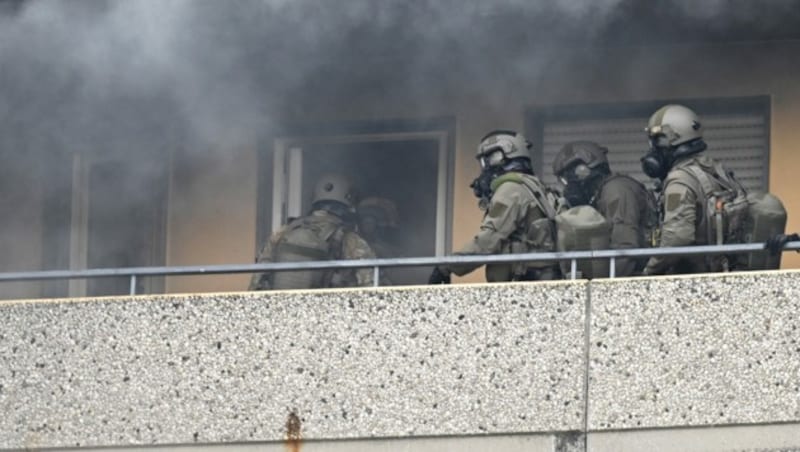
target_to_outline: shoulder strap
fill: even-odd
[[[522,183],[531,193],[542,211],[548,219],[552,220],[556,217],[555,197],[539,180],[532,177],[520,178]]]
[[[534,177],[528,177],[519,173],[511,172],[503,175],[495,179],[492,183],[492,189],[493,191],[506,182],[514,182],[522,185],[527,188],[532,195],[537,205],[542,211],[548,219],[553,220],[556,215],[556,201],[555,197],[544,185],[541,181]]]
[[[717,190],[712,181],[711,175],[710,175],[700,167],[696,165],[690,165],[676,169],[680,172],[688,175],[696,182],[697,182],[702,190],[704,197],[707,197]]]

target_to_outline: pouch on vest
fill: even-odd
[[[319,222],[312,222],[304,218],[295,221],[284,234],[276,245],[273,258],[274,262],[304,262],[328,260],[333,258],[330,238],[339,230],[335,225],[329,224],[324,225]],[[320,288],[329,286],[331,270],[302,270],[300,271],[286,271],[274,272],[272,276],[272,287],[277,290]]]
[[[611,223],[593,207],[588,205],[584,205],[571,208],[559,214],[555,218],[557,230],[557,251],[601,250],[609,248],[612,229]],[[609,273],[609,259],[594,259],[592,260],[581,260],[577,262],[577,268],[583,278],[589,278],[607,277]],[[569,274],[571,265],[569,261],[561,262],[562,273]]]

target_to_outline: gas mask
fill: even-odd
[[[506,161],[503,147],[496,147],[487,151],[477,157],[481,167],[481,172],[470,184],[474,194],[479,200],[479,206],[483,211],[487,208],[492,195],[491,185],[493,180],[504,172],[503,163]]]
[[[657,149],[652,149],[640,159],[643,172],[649,177],[663,181],[666,177],[671,166],[671,163],[665,152]]]
[[[483,211],[487,208],[492,195],[491,183],[501,173],[491,167],[486,167],[481,172],[478,177],[475,178],[470,185],[473,191],[473,193],[479,200],[479,206]]]
[[[582,162],[569,167],[560,173],[558,177],[559,181],[564,186],[563,195],[571,207],[590,204],[595,194],[597,187],[597,183],[601,174],[594,171]]]
[[[673,148],[668,143],[667,139],[664,135],[661,134],[650,137],[650,151],[641,158],[642,171],[649,177],[663,181],[667,176],[672,166],[677,159],[701,152],[707,148],[706,143],[701,139],[696,139]]]
[[[658,134],[649,137],[650,146],[650,150],[640,159],[643,172],[649,177],[663,181],[666,177],[673,163],[670,150],[669,139],[663,134]]]

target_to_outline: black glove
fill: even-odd
[[[797,233],[793,233],[791,234],[778,234],[771,238],[766,241],[765,248],[769,250],[769,251],[772,256],[776,256],[782,252],[783,248],[787,242],[800,240],[800,235]]]
[[[450,271],[444,271],[438,267],[435,267],[432,273],[429,278],[428,284],[450,284],[451,282]]]

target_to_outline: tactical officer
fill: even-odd
[[[596,209],[611,224],[610,249],[640,248],[650,246],[651,232],[657,225],[658,221],[655,198],[640,182],[626,175],[611,173],[607,157],[608,149],[590,141],[575,141],[565,144],[556,156],[553,163],[553,171],[563,186],[564,190],[563,195],[570,207],[589,205]],[[616,260],[616,275],[629,276],[644,269],[645,259],[621,259]]]
[[[663,180],[663,192],[661,198],[663,218],[660,230],[660,247],[671,247],[709,244],[707,201],[707,190],[703,189],[703,181],[731,179],[730,173],[703,152],[708,148],[702,136],[702,127],[698,117],[691,109],[681,105],[670,104],[660,108],[651,116],[646,130],[650,144],[650,150],[641,160],[643,171],[650,177]],[[667,256],[649,258],[643,274],[690,273],[716,271],[720,270],[717,264],[703,256]]]
[[[257,257],[257,263],[274,262],[294,262],[351,259],[368,259],[375,258],[375,254],[368,244],[355,230],[355,207],[350,183],[340,175],[329,174],[321,177],[315,186],[311,212],[306,216],[294,219],[271,236]],[[332,287],[369,286],[373,284],[372,269],[282,271],[254,274],[249,285],[250,290],[328,288]]]
[[[476,196],[481,199],[484,216],[478,234],[456,254],[466,255],[507,253],[550,252],[555,249],[554,232],[555,198],[533,173],[531,163],[530,144],[521,134],[506,130],[495,130],[483,137],[478,147],[477,156],[481,166],[481,173],[471,185]],[[558,279],[559,271],[556,263],[538,263],[500,264],[486,265],[486,277],[488,281],[535,280]],[[451,273],[463,275],[472,271],[481,265],[469,264],[435,268],[429,279],[430,284],[449,283]]]

